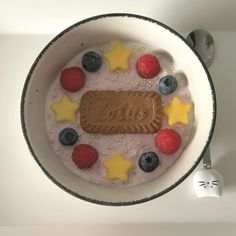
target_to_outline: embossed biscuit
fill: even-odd
[[[111,134],[142,134],[155,133],[161,127],[162,105],[161,96],[153,91],[114,91],[87,91],[82,97],[80,103],[80,124],[83,130],[90,133]]]

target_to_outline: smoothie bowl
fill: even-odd
[[[21,119],[23,132],[31,153],[46,175],[62,189],[79,198],[91,202],[107,205],[129,205],[144,202],[163,195],[178,185],[190,174],[200,161],[206,150],[213,133],[216,116],[216,105],[214,88],[209,73],[200,58],[177,32],[157,21],[141,16],[126,14],[109,14],[89,18],[70,27],[54,38],[43,50],[35,61],[27,77],[22,95],[21,108]]]

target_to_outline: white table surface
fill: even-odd
[[[146,0],[144,1],[130,0],[59,0],[4,0],[0,0],[0,32],[7,33],[29,34],[36,33],[38,34],[43,33],[58,33],[65,28],[78,21],[98,14],[124,12],[145,15],[165,23],[180,32],[188,32],[196,28],[202,27],[211,30],[236,30],[235,18],[236,4],[235,0],[178,0]]]
[[[143,230],[147,228],[146,224],[173,223],[236,223],[236,124],[235,96],[236,80],[235,70],[236,66],[236,25],[234,20],[236,11],[236,1],[231,0],[223,1],[192,1],[190,6],[189,1],[162,1],[146,0],[143,5],[131,0],[121,7],[124,1],[117,3],[109,3],[104,0],[100,2],[102,11],[94,8],[94,1],[86,0],[86,4],[79,0],[75,1],[71,0],[61,2],[60,8],[53,8],[57,1],[50,1],[50,7],[46,8],[48,1],[16,1],[10,0],[6,1],[0,0],[0,83],[0,105],[1,109],[0,124],[0,161],[0,225],[17,226],[38,225],[79,224],[107,224],[111,223],[120,224],[124,223],[143,224]],[[100,14],[106,12],[130,12],[149,16],[166,23],[181,32],[188,32],[192,29],[202,27],[211,30],[216,44],[216,55],[210,70],[214,82],[217,95],[218,107],[217,123],[211,146],[213,166],[222,173],[225,184],[223,195],[220,199],[197,199],[194,194],[192,186],[192,180],[195,172],[176,188],[162,197],[143,204],[126,207],[110,207],[97,205],[85,202],[73,197],[60,189],[49,180],[37,165],[30,154],[22,134],[20,122],[20,101],[23,84],[30,67],[35,58],[48,41],[63,29],[76,21],[92,15]],[[208,228],[209,232],[212,227],[218,232],[224,232],[231,227],[223,227],[214,224]],[[6,228],[2,235],[14,235]],[[57,228],[57,235],[61,235],[62,230]],[[18,232],[18,228],[13,228],[11,232]],[[135,235],[142,235],[138,232],[135,227]],[[174,225],[171,232],[177,231]],[[25,231],[22,227],[22,236]],[[117,232],[122,232],[119,227]],[[214,5],[214,10],[210,7]]]

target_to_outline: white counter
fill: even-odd
[[[0,177],[0,225],[19,226],[36,225],[78,224],[107,224],[111,223],[118,224],[126,223],[139,224],[182,223],[236,223],[236,124],[236,111],[235,107],[236,89],[236,23],[232,20],[236,12],[236,1],[221,1],[200,1],[193,3],[187,9],[187,1],[167,1],[163,4],[157,1],[149,1],[143,6],[132,0],[125,4],[126,8],[108,4],[102,12],[93,8],[94,1],[88,0],[75,10],[76,1],[67,1],[68,7],[63,2],[60,9],[53,9],[52,5],[45,10],[46,1],[23,1],[22,5],[16,1],[0,1],[4,7],[0,9],[1,16],[0,29],[0,95],[1,116],[0,121],[0,146],[1,150]],[[213,167],[220,171],[224,177],[225,186],[222,198],[218,199],[197,199],[193,193],[192,182],[194,173],[175,189],[161,197],[146,203],[127,207],[110,207],[91,204],[71,196],[56,186],[45,176],[32,157],[28,149],[22,134],[20,122],[20,105],[21,91],[28,71],[35,58],[48,41],[58,32],[76,21],[92,15],[108,12],[126,12],[130,12],[147,15],[168,24],[178,30],[187,32],[192,29],[200,27],[212,30],[216,45],[215,60],[210,69],[217,95],[218,109],[217,123],[211,146]],[[5,33],[28,33],[28,35],[9,35]],[[176,13],[168,17],[164,14],[171,10]],[[210,3],[216,6],[214,12],[210,7]],[[218,226],[218,233],[226,228]],[[42,34],[52,32],[54,35]],[[51,1],[50,4],[56,4],[56,1]],[[3,236],[8,235],[5,230]],[[103,0],[100,4],[106,4]],[[228,13],[223,15],[227,9]]]

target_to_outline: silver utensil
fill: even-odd
[[[192,31],[186,38],[189,43],[197,52],[200,55],[204,62],[207,67],[209,68],[214,58],[215,46],[213,38],[209,32],[203,29],[199,29]]]
[[[222,193],[223,185],[223,179],[221,175],[218,171],[211,168],[211,159],[210,148],[209,146],[203,158],[203,170],[199,170],[195,175],[193,180],[193,184],[196,196],[199,198],[208,197],[220,197]],[[186,39],[191,46],[195,49],[202,59],[205,64],[209,68],[212,63],[214,56],[215,46],[213,38],[210,33],[202,29],[198,29],[193,31],[188,35]]]
[[[200,56],[207,67],[209,68],[212,63],[214,56],[215,46],[213,38],[209,32],[203,29],[196,29],[189,34],[186,39],[191,46],[195,49]],[[206,169],[210,169],[211,167],[211,162],[210,147],[208,147],[208,149],[203,158],[203,165]]]

